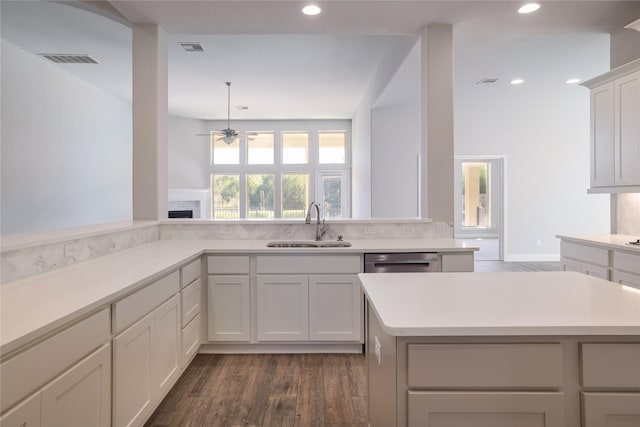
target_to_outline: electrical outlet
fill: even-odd
[[[377,336],[374,336],[374,352],[379,365],[381,365],[381,345],[379,341]]]
[[[373,235],[377,234],[377,229],[376,225],[364,225],[363,228],[363,233],[366,235]]]
[[[539,239],[536,239],[536,241],[537,247],[541,247],[542,246],[542,242],[541,239],[537,238]]]
[[[69,243],[64,245],[64,257],[67,258],[73,257],[77,257],[80,251],[80,247],[79,243]]]

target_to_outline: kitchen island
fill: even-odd
[[[369,395],[369,422],[371,426],[478,426],[615,427],[640,425],[640,294],[638,290],[574,272],[520,272],[516,273],[433,273],[359,274],[368,303],[367,363]]]

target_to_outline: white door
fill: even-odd
[[[470,239],[470,243],[480,246],[480,251],[476,254],[475,259],[498,260],[503,259],[503,178],[504,158],[494,158],[475,156],[456,156],[455,167],[456,167],[454,183],[455,187],[454,212],[454,238],[459,239]]]
[[[17,406],[0,417],[0,426],[5,427],[41,427],[41,399],[42,395],[41,391],[39,391],[31,396]]]
[[[257,275],[257,309],[258,341],[303,341],[308,340],[309,335],[308,320],[309,316],[308,303],[308,275]]]
[[[180,335],[181,330],[180,326],[181,322],[180,309],[180,295],[177,294],[169,300],[155,310],[154,309],[153,354],[153,364],[152,400],[159,396],[163,396],[172,386],[180,373],[180,356],[181,352]]]
[[[114,396],[113,417],[113,423],[115,427],[141,425],[146,416],[152,401],[152,368],[154,317],[154,313],[152,312],[117,336],[113,340],[113,360],[114,364],[113,381]]]
[[[248,341],[250,337],[250,282],[248,276],[209,276],[208,281],[208,341]]]
[[[84,427],[88,426],[107,427],[111,426],[111,344],[105,345],[67,371],[42,390],[42,426]]]
[[[362,316],[363,298],[359,283],[355,275],[311,275],[309,279],[309,339],[319,341],[361,341],[362,337]]]

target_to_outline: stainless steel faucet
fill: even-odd
[[[311,210],[315,205],[317,216],[316,234],[315,241],[321,241],[323,236],[326,232],[328,227],[327,226],[324,217],[321,222],[320,211],[320,206],[316,201],[311,202],[308,208],[305,220],[306,225],[311,223]]]

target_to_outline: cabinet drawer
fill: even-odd
[[[199,313],[191,322],[182,329],[182,365],[183,369],[186,368],[199,349],[200,343],[201,319]]]
[[[257,274],[280,274],[284,273],[301,274],[340,274],[359,273],[361,268],[361,259],[359,255],[351,255],[333,256],[329,255],[307,256],[292,256],[257,256]]]
[[[143,288],[129,296],[122,299],[113,304],[113,333],[116,334],[143,317],[179,291],[179,271],[175,271],[167,276]]]
[[[638,275],[617,271],[614,270],[612,273],[612,277],[611,281],[620,284],[633,287],[640,289],[640,275]]]
[[[72,326],[0,365],[1,389],[1,411],[4,412],[8,408],[37,389],[101,345],[110,339],[109,309],[105,309]]]
[[[627,427],[640,426],[640,393],[582,393],[582,403],[584,419],[583,427]]]
[[[182,315],[182,322],[181,324],[183,327],[188,323],[200,312],[201,306],[201,280],[197,278],[197,280],[181,291]]]
[[[563,379],[562,347],[557,344],[409,344],[408,349],[408,387],[448,389],[480,389],[503,388],[530,389],[553,389],[561,387]]]
[[[181,269],[181,287],[183,288],[185,287],[201,276],[201,261],[199,257],[198,259],[188,264]]]
[[[526,427],[565,427],[564,402],[564,393],[531,393],[445,392],[420,392],[408,391],[408,427],[493,426]]]
[[[250,270],[249,263],[249,256],[208,256],[207,263],[208,274],[249,274]]]
[[[576,244],[564,241],[561,241],[561,255],[564,257],[572,258],[592,264],[608,267],[609,263],[609,251],[606,249]]]
[[[609,280],[609,272],[608,268],[586,263],[581,263],[581,272],[585,274],[605,280]]]
[[[635,254],[624,252],[614,251],[613,256],[613,269],[623,271],[630,273],[640,275],[640,254]]]
[[[588,388],[630,390],[640,390],[640,343],[601,344],[597,343],[581,344],[582,376],[582,386]]]

